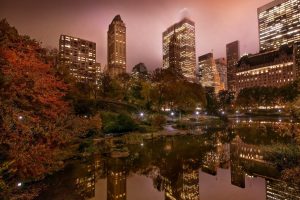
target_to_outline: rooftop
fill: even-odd
[[[268,63],[272,63],[282,55],[293,55],[293,46],[283,45],[280,49],[276,50],[258,53],[256,54],[243,56],[239,61],[237,67],[239,67],[243,64],[245,64],[251,66],[256,66]]]

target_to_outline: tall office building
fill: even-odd
[[[198,68],[200,80],[200,84],[201,83],[203,87],[207,87],[214,88],[215,93],[217,93],[224,88],[221,87],[220,81],[220,77],[216,67],[216,64],[212,53],[209,53],[198,57]]]
[[[228,86],[227,85],[227,66],[226,59],[224,58],[219,58],[215,60],[217,70],[219,74],[220,78],[221,88],[224,88],[222,89],[227,90]]]
[[[185,18],[177,23],[171,26],[165,31],[163,33],[163,68],[175,67],[179,67],[181,70],[183,75],[189,80],[194,80],[195,78],[196,61],[195,44],[195,23],[189,19]]]
[[[118,75],[126,72],[126,27],[120,16],[121,15],[116,15],[113,20],[109,26],[109,29],[107,33],[108,38],[107,42],[108,42],[108,50],[107,54],[108,64],[108,73],[112,76],[116,76]]]
[[[228,90],[233,92],[236,90],[235,85],[235,75],[236,67],[238,63],[240,56],[240,45],[239,41],[235,41],[226,45],[226,50],[227,68],[227,78]]]
[[[66,35],[61,35],[59,42],[59,64],[66,67],[69,71],[71,75],[75,77],[77,81],[82,82],[96,82],[96,43],[82,39]]]
[[[285,44],[290,44],[296,41],[300,41],[300,0],[275,0],[259,8],[258,9],[258,16],[259,42],[261,51],[268,50],[276,49]]]

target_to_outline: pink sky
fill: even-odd
[[[162,66],[162,32],[168,27],[182,18],[182,10],[188,10],[189,16],[196,24],[196,55],[197,57],[203,54],[213,51],[215,58],[225,56],[225,45],[235,40],[240,40],[241,44],[241,53],[253,53],[258,52],[257,8],[271,1],[272,0],[80,0],[53,0],[49,1],[33,0],[0,0],[0,18],[7,18],[10,24],[16,27],[22,34],[26,34],[42,42],[45,46],[58,47],[59,34],[67,34],[93,41],[97,43],[97,61],[106,65],[107,43],[107,30],[109,24],[115,15],[120,14],[127,27],[127,54],[128,72],[136,64],[140,62],[144,62],[148,68],[153,69]]]

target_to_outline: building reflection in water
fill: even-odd
[[[107,200],[126,200],[126,162],[125,158],[109,158],[108,161],[107,180]]]
[[[165,200],[200,200],[199,175],[199,170],[214,176],[217,175],[219,168],[230,170],[230,180],[232,185],[242,188],[246,187],[245,181],[246,177],[261,177],[265,179],[266,197],[267,200],[295,199],[300,199],[300,193],[299,186],[295,186],[279,180],[269,172],[274,169],[274,164],[266,161],[267,153],[263,145],[254,143],[248,144],[248,140],[244,138],[243,134],[238,134],[232,139],[222,143],[218,132],[213,139],[210,138],[203,140],[203,144],[199,143],[199,149],[203,149],[197,154],[190,154],[185,151],[193,151],[198,152],[197,149],[179,148],[183,138],[174,138],[152,142],[152,146],[147,149],[146,141],[142,151],[152,152],[151,154],[139,152],[140,153],[130,152],[140,161],[141,166],[134,166],[134,173],[140,173],[137,171],[147,171],[147,177],[152,178],[154,187],[159,191],[164,191],[164,196]],[[107,200],[126,200],[127,196],[126,181],[127,175],[130,171],[127,166],[132,158],[129,157],[125,158],[115,158],[107,157],[103,160],[96,159],[94,165],[86,165],[87,172],[76,179],[76,185],[81,196],[92,197],[95,195],[95,179],[100,178],[106,178],[100,175],[105,173],[107,180]],[[149,166],[145,166],[142,160],[149,161]],[[249,123],[251,127],[259,123],[252,122]],[[186,140],[187,145],[194,139]],[[271,125],[279,126],[277,122]],[[140,147],[139,150],[135,149],[136,152],[140,151]],[[102,165],[106,162],[106,166]],[[266,124],[265,122],[259,124]],[[98,171],[102,169],[103,172]],[[150,148],[156,148],[155,150]]]
[[[190,167],[188,163],[184,163],[186,164],[183,164],[183,180],[181,198],[183,200],[199,200],[200,196],[199,195],[199,169],[194,169],[191,167]]]
[[[89,162],[89,163],[85,165],[84,169],[81,170],[82,174],[80,174],[80,176],[76,178],[76,183],[77,192],[81,197],[86,198],[91,198],[95,196],[95,181],[96,183],[95,176],[95,166],[93,162]]]
[[[193,169],[189,162],[192,162],[194,161],[190,160],[188,162],[184,163],[183,162],[182,168],[172,177],[176,177],[178,178],[174,179],[171,177],[163,177],[164,183],[165,196],[165,200],[199,200],[200,196],[199,195],[199,169]]]
[[[300,198],[300,191],[298,186],[298,188],[294,186],[289,185],[285,182],[278,180],[267,178],[266,179],[266,199],[269,200],[299,200]]]

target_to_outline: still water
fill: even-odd
[[[283,177],[283,171],[299,167],[299,152],[300,124],[282,120],[248,120],[234,120],[224,128],[201,127],[199,134],[150,138],[134,137],[129,137],[100,142],[97,146],[99,153],[89,157],[70,162],[64,170],[55,174],[44,181],[45,189],[38,199],[49,200],[71,200],[79,199],[102,200],[221,200],[300,199],[300,190],[295,181]],[[116,155],[108,154],[108,146],[115,150]],[[298,173],[294,177],[300,177]]]

